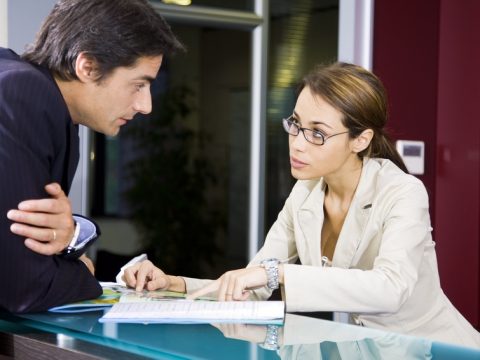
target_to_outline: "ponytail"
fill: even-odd
[[[390,139],[387,134],[382,131],[381,133],[375,133],[369,147],[358,155],[362,158],[366,156],[373,158],[384,158],[390,160],[402,170],[406,173],[409,173],[403,160]]]
[[[373,129],[374,135],[368,148],[358,154],[361,159],[365,156],[389,159],[405,172],[409,173],[397,150],[384,131],[387,120],[387,98],[385,89],[379,78],[371,72],[359,66],[342,62],[318,67],[305,77],[300,87],[300,91],[305,87],[309,87],[312,92],[321,97],[344,115],[342,122],[349,130],[351,139],[357,137],[366,129]]]

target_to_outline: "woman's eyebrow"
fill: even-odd
[[[308,123],[311,125],[323,125],[331,129],[332,129],[332,127],[326,123],[321,121],[320,121],[313,120]],[[300,117],[296,111],[294,109],[293,114],[298,121],[300,124],[301,122]]]
[[[310,120],[310,124],[313,125],[323,125],[331,129],[333,128],[328,124],[326,123],[325,122],[312,120],[311,122]]]

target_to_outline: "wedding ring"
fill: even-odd
[[[57,236],[56,231],[53,229],[52,228],[53,236],[53,240],[55,243]]]

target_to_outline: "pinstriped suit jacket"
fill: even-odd
[[[44,185],[57,181],[68,194],[79,159],[79,150],[78,127],[73,124],[62,96],[51,75],[46,69],[35,67],[19,58],[13,51],[0,48],[0,285],[0,308],[13,312],[28,312],[41,311],[57,305],[99,296],[101,289],[98,283],[85,266],[79,260],[71,261],[55,256],[45,256],[34,253],[24,246],[22,237],[15,235],[9,230],[11,222],[6,216],[8,210],[16,208],[21,201],[48,197],[44,190]]]

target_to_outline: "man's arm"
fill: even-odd
[[[16,209],[21,202],[30,199],[46,199],[50,197],[44,188],[45,184],[64,181],[70,152],[79,150],[68,148],[71,144],[68,135],[71,124],[67,122],[68,118],[59,101],[55,88],[39,75],[22,73],[14,78],[11,71],[4,74],[0,71],[0,245],[0,307],[12,312],[30,312],[46,310],[51,307],[71,302],[98,297],[101,293],[101,287],[82,261],[64,259],[59,256],[47,256],[36,253],[25,246],[25,237],[13,233],[10,228],[14,222],[7,218],[7,213],[12,209]]]
[[[74,234],[75,226],[72,213],[70,201],[61,188],[58,183],[52,183],[45,186],[45,190],[51,197],[46,199],[21,201],[17,209],[8,210],[7,216],[13,223],[10,228],[13,233],[26,238],[25,245],[34,252],[45,255],[52,255],[60,253],[70,242]]]

